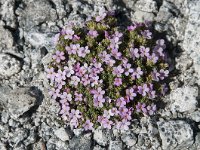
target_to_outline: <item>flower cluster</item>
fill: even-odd
[[[51,87],[49,93],[51,97],[59,102],[60,106],[60,114],[63,120],[70,124],[71,128],[78,128],[82,127],[86,130],[91,130],[100,126],[104,128],[111,129],[112,127],[123,130],[129,129],[132,118],[142,115],[154,115],[157,109],[155,103],[158,98],[165,94],[167,88],[164,79],[169,75],[168,66],[166,62],[165,41],[162,39],[155,40],[149,28],[149,24],[145,23],[135,23],[129,26],[124,31],[117,26],[117,21],[113,13],[100,12],[98,16],[86,22],[83,27],[78,27],[74,25],[65,26],[54,38],[54,42],[56,46],[56,50],[52,57],[52,61],[46,71]]]

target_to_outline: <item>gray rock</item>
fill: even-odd
[[[9,118],[9,116],[8,112],[4,111],[1,113],[1,120],[3,123],[7,123]]]
[[[122,134],[121,138],[122,140],[126,145],[130,147],[134,146],[137,142],[137,138],[135,134],[131,132],[130,133]]]
[[[0,149],[3,150],[7,150],[6,145],[0,142]]]
[[[15,10],[17,11],[19,16],[19,20],[20,26],[24,26],[26,31],[27,31],[33,27],[41,24],[42,23],[50,21],[55,21],[53,20],[57,19],[56,10],[51,7],[50,1],[46,0],[36,0],[32,1],[25,1],[25,3],[26,7],[21,10]]]
[[[8,103],[7,108],[8,106],[8,110],[12,118],[16,118],[15,119],[19,117],[29,110],[35,106],[38,106],[41,102],[43,98],[43,96],[42,94],[37,88],[33,87],[28,87],[24,88],[18,88],[11,91],[9,95],[7,95]]]
[[[5,21],[7,27],[8,26],[9,26],[13,28],[16,28],[16,18],[14,13],[15,1],[13,0],[1,0],[0,4],[3,4],[1,5],[0,6],[0,11],[1,19]]]
[[[158,10],[156,1],[150,0],[142,1],[144,0],[140,0],[136,2],[135,7],[140,10],[146,12],[150,12],[151,13],[152,12],[156,13],[157,11]]]
[[[185,86],[185,87],[175,89],[174,91],[171,91],[170,96],[171,103],[170,108],[172,112],[177,112],[175,111],[184,112],[190,112],[194,111],[197,107],[197,100],[198,92],[198,88],[189,86]]]
[[[73,129],[73,132],[75,136],[79,136],[83,133],[84,129],[82,128],[78,129]]]
[[[183,44],[183,47],[184,49],[191,58],[192,58],[194,67],[198,77],[200,76],[200,56],[199,52],[200,40],[200,20],[199,22],[200,13],[199,8],[200,10],[200,4],[198,0],[193,0],[195,1],[189,1],[189,17],[185,32]]]
[[[162,141],[162,148],[164,149],[171,150],[175,148],[177,149],[181,149],[192,145],[194,141],[193,136],[193,131],[190,125],[185,122],[180,120],[175,120],[177,121],[160,121],[156,124],[158,124],[159,134],[160,132],[160,137]]]
[[[109,150],[123,150],[122,143],[121,141],[112,141],[112,139],[109,143]]]
[[[13,38],[13,37],[10,31],[6,29],[0,24],[0,33],[1,31],[0,38],[0,51],[5,52],[3,51],[7,51],[7,50],[12,48],[14,43]]]
[[[105,146],[109,143],[108,142],[111,138],[111,134],[109,130],[104,130],[100,128],[99,128],[95,130],[94,131],[94,136],[93,137],[96,142],[100,145]]]
[[[15,58],[7,54],[0,54],[0,78],[5,78],[10,77],[15,74],[19,72],[21,70],[21,66],[20,61],[19,61]]]
[[[92,137],[91,133],[88,133],[84,135],[79,137],[74,136],[69,142],[69,147],[70,149],[74,149],[89,150],[91,147],[92,141],[91,137],[92,139]]]
[[[193,120],[196,122],[200,122],[200,110],[198,110],[194,112],[189,115],[192,119]]]
[[[24,140],[24,139],[28,137],[28,130],[24,129],[17,128],[14,133],[10,140],[11,141],[15,143],[16,146],[19,142],[20,142]]]
[[[69,136],[65,129],[63,127],[58,129],[54,132],[55,134],[60,140],[64,141],[68,141],[69,140]]]
[[[95,146],[94,146],[93,150],[105,150],[107,149],[100,147],[102,146],[97,145]]]
[[[156,16],[152,13],[141,11],[137,10],[139,11],[135,11],[131,16],[132,21],[142,22],[146,20],[151,21],[153,21],[155,17]]]
[[[27,43],[31,44],[32,46],[37,48],[40,47],[44,46],[48,46],[52,44],[52,34],[48,33],[45,33],[39,32],[36,30],[31,30],[27,32],[24,32],[24,37]]]

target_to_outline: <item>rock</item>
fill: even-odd
[[[107,149],[100,147],[102,146],[97,145],[95,146],[94,146],[93,150],[105,150]]]
[[[24,32],[24,37],[27,43],[29,43],[34,47],[39,48],[37,47],[48,46],[52,44],[52,34],[48,33],[43,33],[36,30],[31,30],[27,32]]]
[[[7,50],[12,48],[14,43],[13,38],[13,37],[10,31],[6,29],[1,25],[0,26],[0,33],[1,31],[0,38],[0,53],[2,51],[3,52]]]
[[[0,4],[3,4],[1,5],[0,6],[0,13],[1,19],[5,21],[7,27],[8,26],[9,26],[13,28],[16,28],[16,18],[14,13],[15,1],[13,0],[1,0]]]
[[[60,140],[64,141],[68,141],[69,140],[69,136],[63,127],[58,129],[54,132],[55,134]]]
[[[199,29],[200,23],[199,19],[200,15],[200,10],[199,12],[200,5],[199,1],[195,0],[193,1],[189,1],[189,10],[190,10],[189,14],[188,21],[185,32],[183,44],[183,48],[191,58],[192,58],[194,67],[198,77],[200,76],[200,56],[199,52],[200,40],[200,27]]]
[[[182,71],[183,72],[190,68],[192,65],[192,60],[187,54],[183,54],[179,57],[174,59],[176,59],[176,67],[177,69]]]
[[[18,12],[19,18],[19,22],[20,26],[24,26],[25,30],[27,31],[33,27],[41,24],[42,23],[50,21],[55,21],[53,20],[57,19],[56,10],[51,7],[50,1],[46,0],[36,0],[34,1],[28,2],[27,0],[25,3],[26,7],[21,10],[15,10]]]
[[[20,142],[24,140],[24,139],[28,137],[28,130],[24,129],[17,128],[14,133],[10,140],[16,144],[16,145]]]
[[[34,144],[35,143],[37,139],[36,128],[31,128],[29,132],[29,133],[28,137],[24,140],[24,144],[27,146],[31,144]]]
[[[1,121],[6,124],[8,122],[9,116],[8,112],[4,111],[2,112],[1,113]]]
[[[193,120],[196,122],[200,122],[200,110],[198,110],[194,112],[189,115],[192,119]]]
[[[15,58],[7,54],[0,54],[0,78],[5,78],[10,77],[15,74],[19,72],[21,70],[21,66],[20,61],[19,61]]]
[[[110,140],[111,136],[110,138],[111,134],[109,130],[104,130],[100,128],[96,129],[94,132],[94,136],[93,137],[96,142],[100,145],[105,146],[107,145],[109,140]]]
[[[180,120],[175,120],[177,121],[161,121],[157,122],[158,128],[160,135],[160,137],[162,141],[162,148],[165,149],[170,150],[176,148],[176,149],[180,149],[191,146],[192,145],[194,141],[193,136],[193,131],[190,125],[185,122]]]
[[[131,132],[124,134],[122,134],[121,138],[124,143],[128,146],[130,147],[134,146],[137,142],[137,138],[135,134]]]
[[[177,112],[175,111],[184,112],[190,112],[194,111],[197,107],[197,100],[198,92],[198,88],[189,86],[185,86],[185,87],[175,89],[174,91],[171,91],[170,96],[171,103],[170,108],[172,112]]]
[[[26,112],[35,107],[39,106],[43,98],[43,96],[42,94],[37,88],[33,87],[26,87],[24,88],[18,88],[11,91],[9,95],[7,95],[8,103],[7,108],[8,106],[8,110],[10,113],[11,117],[16,119],[21,116]]]
[[[79,136],[83,133],[84,129],[80,128],[81,129],[73,129],[73,132],[75,136]]]
[[[0,142],[0,149],[3,150],[7,150],[6,145]]]
[[[132,21],[142,22],[146,20],[151,21],[153,21],[155,16],[153,13],[145,12],[141,11],[137,10],[139,11],[134,12],[131,16]]]
[[[84,135],[79,137],[74,136],[69,142],[69,145],[70,149],[74,149],[89,150],[91,147],[92,141],[91,137],[92,139],[92,137],[91,133],[88,133]]]
[[[109,150],[123,150],[122,143],[121,141],[112,141],[112,139],[109,143]]]
[[[146,12],[150,12],[151,13],[152,12],[156,13],[157,11],[158,10],[156,1],[150,0],[142,1],[144,0],[140,0],[136,2],[135,7],[140,10]]]

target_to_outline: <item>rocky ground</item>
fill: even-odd
[[[0,150],[83,150],[87,150],[91,149],[98,150],[129,150],[160,150],[164,149],[169,150],[180,150],[200,150],[200,0],[0,0]],[[92,133],[88,132],[86,133],[79,129],[73,131],[64,125],[58,115],[59,107],[57,103],[49,98],[48,93],[48,82],[43,72],[51,58],[51,53],[53,49],[51,42],[51,37],[68,21],[75,20],[79,23],[83,22],[87,17],[95,13],[102,6],[110,10],[116,10],[119,14],[119,18],[122,22],[127,23],[131,21],[141,21],[146,19],[154,22],[155,28],[161,37],[168,41],[167,47],[171,58],[171,78],[170,86],[171,92],[165,97],[160,105],[162,107],[154,117],[143,117],[139,120],[132,120],[132,126],[129,131],[119,132],[116,130],[107,130],[97,129]]]

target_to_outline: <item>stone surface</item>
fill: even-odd
[[[105,146],[107,145],[110,139],[110,131],[108,130],[104,130],[100,128],[96,129],[94,132],[94,136],[93,137],[96,142],[100,145]]]
[[[173,91],[171,91],[170,95],[170,99],[172,102],[170,108],[172,112],[176,112],[177,111],[181,112],[185,112],[189,111],[190,112],[194,111],[197,107],[197,100],[198,92],[198,88],[194,87],[193,87],[185,86],[187,87],[178,88]]]
[[[121,138],[124,143],[128,146],[130,147],[134,146],[137,142],[137,138],[135,134],[130,132],[131,133],[128,133],[122,134]]]
[[[122,143],[121,141],[112,141],[112,139],[109,143],[109,150],[123,150]]]
[[[10,31],[6,29],[0,24],[0,33],[1,31],[0,38],[0,53],[2,50],[2,52],[12,48],[14,43],[12,35]]]
[[[0,54],[0,78],[6,78],[11,76],[19,72],[21,68],[21,66],[20,61],[13,57],[7,54]]]
[[[16,17],[14,13],[15,6],[13,5],[15,5],[15,1],[13,0],[1,0],[0,5],[1,3],[0,8],[0,12],[1,18],[6,24],[6,26],[9,26],[13,28],[16,28]]]
[[[87,133],[89,134],[84,134],[83,136],[77,137],[76,136],[72,138],[69,142],[69,145],[70,149],[74,149],[89,150],[91,147],[92,142],[91,139],[91,133]]]
[[[165,149],[169,150],[174,149],[179,149],[187,147],[192,145],[194,141],[193,136],[193,131],[190,125],[185,122],[180,120],[175,120],[177,121],[161,121],[156,124],[158,124],[158,128],[162,142],[162,148]]]
[[[189,1],[189,13],[188,15],[189,17],[185,32],[183,44],[183,47],[184,49],[187,53],[192,58],[195,70],[197,73],[199,77],[200,75],[200,59],[199,48],[198,48],[200,45],[200,22],[199,17],[200,19],[200,14],[199,7],[200,9],[200,4],[198,0],[193,0],[195,1]]]
[[[146,12],[151,12],[149,13],[153,12],[156,13],[157,11],[158,10],[156,1],[152,0],[148,0],[144,1],[142,0],[140,0],[136,2],[135,7],[140,10]]]
[[[18,15],[19,15],[18,19],[21,27],[22,26],[25,27],[26,30],[28,30],[35,26],[36,26],[47,21],[53,21],[57,18],[56,13],[56,12],[52,7],[50,3],[50,1],[46,0],[32,0],[30,1],[24,1],[25,3],[26,4],[22,6],[22,10],[20,7],[17,11],[16,9]]]
[[[69,140],[69,136],[64,128],[60,128],[58,129],[54,132],[57,137],[61,140],[64,141],[68,141]]]
[[[18,88],[11,91],[10,91],[9,95],[7,95],[8,102],[7,107],[10,114],[12,118],[17,118],[24,114],[25,112],[29,111],[29,110],[34,108],[34,106],[36,106],[40,104],[43,98],[43,97],[39,90],[33,87],[29,88],[29,87],[25,88]]]

